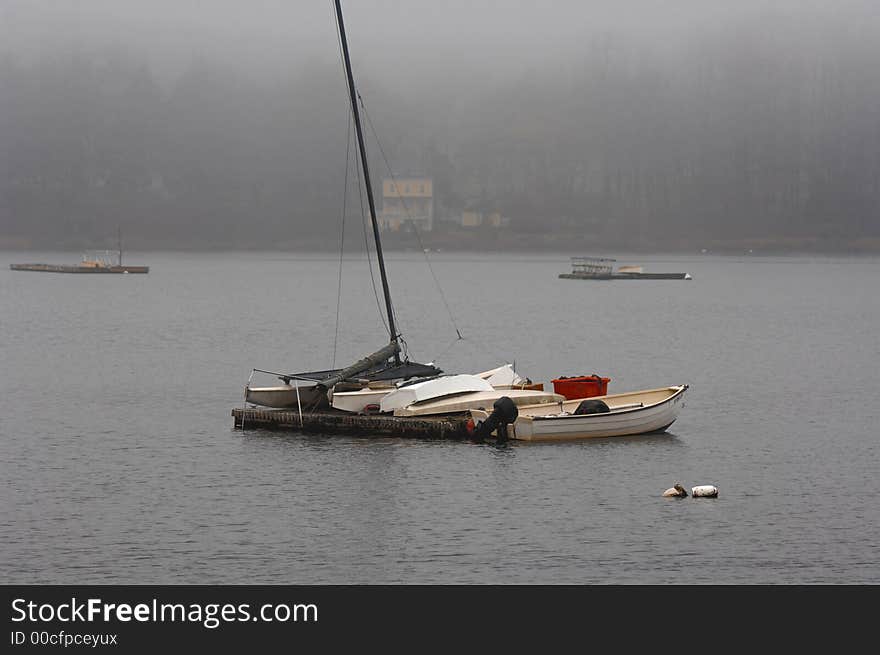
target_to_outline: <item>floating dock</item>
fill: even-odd
[[[391,436],[405,438],[462,440],[470,437],[467,426],[470,416],[468,412],[439,416],[407,417],[397,417],[389,415],[366,415],[330,410],[301,413],[295,410],[255,408],[234,408],[231,413],[235,429],[261,429],[330,434],[344,434],[370,438]]]
[[[93,266],[71,265],[56,265],[37,263],[29,264],[10,264],[10,270],[37,272],[91,274],[145,274],[149,272],[149,266]]]

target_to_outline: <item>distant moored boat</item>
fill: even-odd
[[[693,278],[687,273],[645,273],[642,266],[619,266],[615,271],[614,266],[615,259],[595,257],[571,257],[572,272],[560,274],[558,278],[569,279],[614,280],[631,279],[676,279],[689,280]]]
[[[9,269],[20,271],[62,273],[119,274],[138,273],[145,274],[149,272],[149,266],[112,265],[99,260],[85,258],[77,265],[58,265],[39,263],[11,264]]]
[[[126,274],[130,273],[145,274],[149,272],[149,266],[139,266],[123,265],[122,261],[123,257],[122,242],[120,232],[117,259],[114,263],[112,252],[108,250],[100,251],[88,251],[82,256],[82,260],[76,265],[60,265],[40,263],[10,264],[10,269],[20,271],[60,273],[114,274]]]

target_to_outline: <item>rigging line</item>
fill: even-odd
[[[510,363],[514,360],[510,360],[505,356],[499,354],[492,349],[486,346],[485,343],[476,340],[472,338],[466,338],[462,337],[461,340],[470,342],[477,346],[478,349],[483,351],[487,354],[491,356],[496,359],[506,363]]]
[[[443,357],[445,357],[449,352],[459,341],[464,340],[460,337],[456,337],[448,344],[441,354],[436,357],[435,361],[442,361]]]
[[[349,112],[347,123],[347,136],[346,159],[343,192],[343,201],[341,221],[340,240],[340,250],[338,276],[337,293],[336,320],[335,325],[333,347],[332,362],[331,366],[335,368],[338,341],[341,297],[345,231],[345,226],[347,207],[348,185],[348,179],[350,160],[351,130],[352,124],[351,117]]]
[[[408,206],[404,198],[401,195],[400,199],[413,227],[421,251],[433,279],[435,285],[438,290],[445,307],[448,315],[459,339],[463,338],[452,313],[444,293],[438,279],[425,250],[418,227]],[[377,134],[374,126],[364,104],[362,96],[358,93],[358,99],[362,108],[369,127],[378,146],[384,162],[391,178],[395,189],[399,189],[398,184]]]
[[[393,336],[383,313],[377,290],[369,245],[369,239],[367,229],[367,219],[365,210],[362,185],[360,179],[360,165],[355,166],[357,181],[358,193],[364,238],[366,258],[372,286],[380,319],[385,329],[393,339]]]
[[[451,349],[460,342],[463,342],[470,347],[469,353],[486,354],[497,360],[506,363],[515,363],[516,358],[510,359],[506,356],[502,355],[485,345],[485,343],[477,340],[472,337],[465,337],[458,335],[452,341],[434,361],[440,361],[444,356],[448,354]]]
[[[432,277],[440,295],[449,316],[451,322],[459,339],[463,338],[449,306],[448,302],[427,254],[425,250],[417,224],[409,210],[408,206],[404,198],[400,196],[405,211],[410,220],[417,238],[418,243],[427,264]],[[364,104],[362,97],[358,93],[358,98],[365,117],[379,149],[392,180],[395,190],[399,189],[398,184],[372,122]]]
[[[383,315],[383,323],[388,331],[392,340],[400,337],[402,332],[399,328],[400,325],[399,318],[393,303],[389,297],[388,302],[389,308],[394,320],[396,326],[398,326],[398,334],[396,335],[392,334],[390,329],[385,321]],[[367,151],[368,147],[366,143],[366,139],[364,139],[363,147],[367,160],[369,159],[369,155]],[[355,91],[360,99],[360,94],[355,90]],[[374,293],[377,293],[375,289],[375,281],[374,284]],[[371,266],[371,276],[372,274],[372,264]],[[361,101],[361,105],[363,108],[363,104]],[[364,229],[366,230],[366,222]],[[366,182],[366,175],[365,177],[365,184]],[[381,306],[380,308],[380,315],[381,313]],[[378,258],[378,252],[377,254],[377,260]],[[377,298],[377,304],[378,302],[378,296]],[[366,237],[366,232],[365,233],[365,239]]]
[[[391,334],[391,330],[382,311],[381,303],[379,299],[373,270],[366,224],[366,213],[364,209],[363,186],[360,181],[360,171],[362,162],[356,164],[355,168],[364,237],[366,257],[374,295],[382,324],[393,340],[396,335]],[[339,21],[335,20],[338,50],[343,70],[345,70],[345,65],[341,32]],[[352,105],[351,91],[347,80],[345,81],[346,95],[349,99],[349,111],[350,121],[354,120]],[[334,0],[330,0],[331,12],[335,16]],[[393,305],[390,310],[393,312]],[[366,149],[366,143],[363,148]]]

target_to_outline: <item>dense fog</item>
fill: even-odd
[[[388,234],[391,246],[685,250],[811,250],[877,252],[880,243],[880,5],[866,1],[536,2],[349,0],[343,3],[355,77],[364,102],[371,168],[376,187],[388,173],[429,176],[434,180],[435,229],[431,234]],[[105,0],[0,0],[0,248],[90,248],[114,243],[120,227],[130,248],[337,248],[344,196],[351,227],[360,218],[349,111],[331,2],[229,2],[128,2]],[[467,211],[498,213],[510,220],[501,228],[471,228],[480,238],[471,238],[451,221]]]

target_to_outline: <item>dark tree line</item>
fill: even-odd
[[[455,93],[433,86],[397,88],[374,71],[359,82],[384,150],[396,172],[433,175],[439,216],[452,216],[464,210],[499,211],[511,218],[510,231],[534,242],[570,234],[612,246],[676,248],[728,243],[819,248],[877,248],[880,243],[880,68],[877,55],[880,29],[842,24],[774,25],[745,21],[736,28],[672,47],[651,49],[615,36],[593,37],[557,67],[521,72],[500,88]],[[223,69],[208,61],[195,61],[170,84],[159,84],[145,59],[124,49],[66,52],[25,63],[10,54],[0,58],[0,245],[91,247],[114,239],[119,226],[133,247],[336,246],[343,191],[348,118],[341,71],[329,64],[312,63],[271,85]],[[386,171],[381,152],[375,144],[369,149],[377,183]]]

